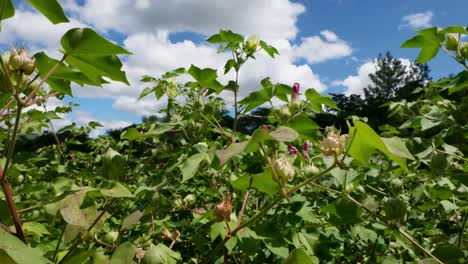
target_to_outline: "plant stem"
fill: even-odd
[[[75,242],[70,248],[67,253],[58,263],[59,264],[65,263],[65,259],[66,261],[67,259],[84,239],[92,229],[104,215],[111,206],[113,204],[113,200],[109,201],[111,202],[107,202],[102,211],[94,221],[80,237],[79,239],[75,241]]]
[[[241,209],[239,213],[238,220],[238,225],[236,226],[239,226],[242,220],[245,208],[246,208],[246,204],[248,200],[251,186],[252,186],[253,181],[253,177],[251,175],[248,187],[246,193],[245,192],[243,203]]]
[[[66,227],[66,226],[65,224],[63,228],[60,236],[56,246],[52,260],[55,264],[56,263],[57,257],[58,252],[60,244],[61,244],[61,241],[64,235]]]
[[[1,223],[0,224],[0,228],[1,228],[12,235],[16,236],[16,233],[12,231],[9,227]]]
[[[23,102],[26,106],[27,105],[37,92],[43,85],[52,74],[57,70],[60,65],[65,59],[67,55],[68,54],[64,54],[61,60],[54,65],[41,80],[41,81],[36,87],[27,97]]]
[[[399,229],[396,229],[400,234],[408,240],[414,245],[417,247],[427,255],[434,259],[437,263],[442,264],[443,264],[443,262],[435,256],[427,249],[425,248],[420,244],[410,235],[401,227],[397,228]],[[348,195],[345,196],[352,202],[359,206],[365,210],[377,219],[381,221],[384,225],[391,229],[395,229],[395,228],[387,223],[381,219],[381,217],[371,210],[356,200],[348,194]]]
[[[465,214],[463,222],[459,232],[458,239],[458,247],[461,248],[462,244],[464,231],[467,224],[468,218],[468,211],[466,211]]]
[[[17,109],[17,113],[14,126],[13,132],[10,140],[8,143],[8,148],[7,157],[4,168],[0,168],[0,180],[7,202],[9,210],[14,222],[17,237],[25,243],[26,243],[26,239],[23,231],[20,218],[14,202],[13,196],[7,178],[8,171],[11,163],[15,146],[16,141],[16,137],[18,133],[22,107],[19,103]]]
[[[283,200],[283,196],[279,196],[269,204],[265,206],[262,210],[252,217],[243,223],[238,226],[226,235],[226,237],[212,250],[207,258],[200,263],[209,263],[224,246],[230,239],[231,237],[236,235],[239,231],[253,223],[263,216],[268,213],[268,211]],[[336,167],[336,161],[330,167],[324,170],[315,176],[307,179],[292,188],[286,192],[286,198],[308,184],[316,180]]]
[[[236,68],[235,86],[234,91],[234,116],[233,129],[231,141],[233,144],[236,140],[236,135],[238,119],[238,104],[237,100],[238,90],[238,78],[239,72]]]

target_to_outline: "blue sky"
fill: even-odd
[[[18,16],[5,22],[0,33],[0,44],[25,42],[32,51],[45,49],[48,54],[58,57],[59,39],[68,28],[90,26],[136,54],[123,59],[131,84],[130,88],[120,84],[112,84],[102,88],[74,87],[75,98],[67,98],[64,102],[74,102],[80,104],[72,115],[66,116],[58,125],[73,122],[83,124],[93,119],[103,123],[105,128],[114,128],[141,121],[141,116],[155,113],[165,105],[165,101],[156,102],[152,97],[137,102],[136,97],[144,86],[138,80],[142,74],[157,76],[166,71],[191,64],[215,68],[223,65],[228,55],[216,55],[216,47],[207,45],[203,40],[221,28],[232,29],[245,35],[257,34],[280,49],[281,56],[274,61],[264,56],[246,66],[245,72],[241,74],[241,96],[258,89],[258,81],[269,75],[275,81],[291,84],[298,81],[302,87],[313,87],[323,92],[359,93],[369,82],[367,74],[376,70],[372,61],[380,53],[389,51],[396,57],[409,62],[417,57],[418,50],[398,48],[404,41],[413,36],[415,30],[430,26],[467,25],[466,11],[468,7],[468,0],[451,0],[449,4],[439,0],[412,1],[408,0],[378,1],[364,0],[311,0],[307,1],[269,0],[255,0],[221,1],[217,0],[179,1],[147,0],[60,0],[72,22],[54,26],[20,0],[15,0]],[[436,79],[461,70],[456,64],[442,54],[430,63],[431,75]],[[230,104],[232,95],[223,95]],[[51,106],[61,103],[51,100]]]

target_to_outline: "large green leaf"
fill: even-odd
[[[39,251],[33,249],[29,247],[17,238],[0,228],[0,263],[10,264],[10,263],[33,264],[47,264],[52,263],[39,254]]]
[[[56,24],[64,22],[69,22],[69,21],[63,10],[61,6],[58,2],[57,0],[26,0],[45,16],[54,24]]]
[[[10,0],[3,0],[1,1],[0,2],[0,21],[6,19],[13,17],[15,14],[15,8],[12,1]]]
[[[310,136],[318,129],[320,129],[320,126],[319,126],[311,119],[304,113],[302,113],[298,115],[289,120],[285,125],[288,127],[293,128],[293,129],[301,134],[305,135]]]
[[[309,256],[305,250],[303,249],[294,249],[285,261],[284,264],[318,264],[320,263],[318,258],[314,256]]]
[[[174,251],[162,243],[161,243],[156,246],[152,244],[150,246],[145,252],[145,255],[143,259],[143,264],[174,264],[179,263],[182,259],[180,253]]]
[[[252,188],[255,188],[261,192],[268,194],[270,197],[274,197],[279,191],[279,186],[277,182],[273,181],[271,171],[267,170],[262,173],[248,176],[241,176],[235,180],[231,182],[232,186],[237,189],[242,191],[246,191],[248,189],[250,181],[250,177],[253,177],[252,182]]]
[[[67,55],[65,61],[79,70],[88,78],[94,83],[98,83],[102,82],[102,77],[107,77],[113,80],[125,83],[125,84],[129,85],[125,72],[121,71],[122,65],[121,61],[117,56],[113,55],[94,56],[74,55]]]
[[[207,68],[203,69],[201,69],[193,65],[190,65],[192,66],[188,69],[188,73],[198,82],[200,86],[208,88],[216,92],[217,93],[221,92],[224,87],[216,80],[217,76],[217,71],[214,69]]]
[[[399,138],[385,139],[380,138],[372,128],[366,124],[360,121],[355,121],[354,126],[350,128],[350,138],[354,138],[352,144],[349,148],[349,153],[352,157],[366,165],[369,165],[369,160],[375,150],[378,150],[387,156],[404,169],[407,170],[406,161],[407,158],[412,158],[412,156],[407,149],[403,142]]]
[[[70,55],[76,56],[80,55],[89,57],[90,56],[106,56],[120,54],[130,54],[132,53],[119,46],[109,41],[98,34],[90,28],[74,28],[67,31],[61,40],[61,44],[65,54]]]
[[[209,158],[207,153],[198,153],[193,155],[186,160],[182,166],[181,170],[183,177],[182,182],[184,182],[194,177],[199,168],[201,162],[208,159]]]
[[[225,42],[232,44],[239,43],[244,41],[244,37],[242,35],[235,33],[230,30],[220,30],[219,33],[214,35],[210,37],[206,40],[208,43],[216,44],[217,43],[227,43]]]
[[[135,256],[136,250],[135,246],[132,243],[128,242],[123,242],[125,243],[119,245],[114,252],[110,260],[110,264],[124,264],[133,263],[133,260]]]
[[[314,110],[318,112],[322,112],[322,105],[324,105],[336,110],[340,110],[333,100],[329,97],[328,96],[319,94],[315,89],[310,89],[306,90],[305,95],[307,99],[312,105]]]
[[[117,179],[125,175],[125,160],[120,153],[111,148],[109,148],[106,153],[102,156],[102,164],[101,171],[104,175],[106,177],[112,179]]]
[[[58,62],[59,66],[55,71],[49,78],[47,84],[49,80],[65,80],[74,82],[82,86],[87,85],[99,86],[107,82],[101,78],[97,83],[87,77],[82,73],[76,70],[66,66],[64,63],[60,63],[59,61],[48,56],[44,52],[40,52],[33,55],[36,60],[36,67],[39,72],[41,78],[43,78]],[[50,87],[58,90],[58,87]]]
[[[401,46],[401,48],[422,48],[416,61],[418,63],[423,63],[428,61],[438,54],[440,44],[445,40],[445,34],[439,31],[437,27],[434,27],[418,31],[418,35],[404,42]]]
[[[271,89],[265,89],[258,91],[253,92],[249,94],[249,95],[239,102],[240,105],[247,105],[247,106],[243,112],[248,112],[253,109],[269,101],[272,97],[272,93],[268,91],[273,89],[269,88]]]

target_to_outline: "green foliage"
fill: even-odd
[[[465,71],[411,91],[412,96],[400,101],[395,90],[382,91],[378,96],[388,108],[387,113],[400,124],[384,124],[381,135],[357,116],[349,127],[349,136],[333,127],[320,127],[316,118],[327,110],[338,111],[349,107],[310,88],[301,93],[299,86],[274,83],[267,77],[260,82],[261,89],[239,99],[242,88],[237,81],[246,61],[255,59],[257,52],[264,51],[273,58],[278,51],[254,35],[247,38],[228,30],[221,30],[206,41],[219,45],[218,51],[231,55],[223,69],[200,68],[192,64],[189,69],[180,68],[157,77],[143,76],[142,81],[150,86],[142,91],[140,98],[153,94],[157,100],[167,99],[167,108],[145,122],[93,139],[86,136],[100,125],[94,122],[82,127],[71,125],[52,133],[51,142],[27,145],[44,128],[62,113],[68,113],[73,105],[42,112],[35,110],[23,111],[23,107],[42,104],[46,97],[71,95],[71,84],[101,86],[105,78],[128,83],[118,55],[130,55],[128,51],[103,38],[91,29],[72,29],[63,36],[61,41],[64,58],[56,60],[39,51],[34,57],[37,77],[51,89],[28,84],[35,82],[15,67],[4,67],[15,53],[2,55],[0,76],[4,82],[2,105],[5,109],[0,131],[3,173],[9,181],[3,181],[0,196],[0,263],[207,263],[392,263],[413,262],[458,263],[466,258],[468,251],[466,240],[468,168],[466,156],[468,149],[466,106],[468,101]],[[443,29],[435,28],[418,31],[418,35],[402,46],[423,48],[418,60],[427,62],[440,48],[447,48],[462,66],[466,67],[460,38],[454,39],[445,34],[466,34],[466,28],[454,26]],[[382,72],[375,74],[375,83],[383,87],[394,81],[387,78],[395,69],[403,79],[404,70],[388,56],[381,61]],[[30,1],[53,22],[64,22],[57,2]],[[233,117],[228,116],[224,100],[215,96],[223,91],[234,95]],[[223,85],[218,79],[218,70],[235,71],[235,78]],[[14,8],[4,1],[1,18],[12,16]],[[190,75],[192,81],[181,83],[182,75]],[[272,109],[257,109],[268,103]],[[22,77],[12,81],[9,74]],[[248,126],[253,117],[259,120]]]

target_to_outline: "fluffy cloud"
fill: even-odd
[[[333,32],[326,30],[319,33],[324,37],[314,36],[302,38],[302,43],[293,46],[292,50],[294,58],[302,58],[306,59],[310,63],[317,63],[332,59],[335,59],[345,57],[351,55],[352,49],[348,43],[338,38],[338,36]]]
[[[298,31],[295,25],[298,15],[305,11],[305,7],[298,3],[294,3],[287,0],[257,0],[253,1],[247,0],[228,1],[210,0],[199,0],[195,1],[187,0],[168,1],[162,0],[123,0],[119,1],[111,0],[88,0],[82,5],[78,5],[74,0],[69,0],[64,3],[68,9],[74,11],[79,18],[90,23],[99,30],[114,31],[130,34],[141,32],[154,32],[158,30],[167,30],[171,32],[189,31],[204,34],[211,34],[225,27],[244,34],[256,33],[263,37],[282,37],[291,38],[295,37]]]
[[[160,76],[164,72],[180,67],[189,67],[192,63],[200,67],[207,67],[219,69],[220,82],[224,83],[233,78],[232,73],[224,76],[222,71],[225,61],[231,56],[227,53],[218,54],[216,46],[196,43],[190,40],[176,42],[170,41],[169,35],[178,32],[193,32],[205,35],[213,34],[220,28],[228,28],[246,35],[255,33],[277,48],[281,54],[273,60],[265,54],[258,55],[255,61],[250,61],[242,68],[240,76],[240,98],[260,88],[259,81],[269,75],[273,82],[291,84],[298,81],[302,87],[312,87],[322,92],[326,87],[308,65],[296,63],[301,59],[314,63],[347,56],[352,53],[351,46],[330,30],[321,31],[319,36],[303,37],[297,44],[291,45],[298,32],[296,24],[298,16],[306,10],[303,5],[286,0],[228,1],[207,0],[193,1],[186,0],[168,1],[157,0],[153,1],[145,0],[130,1],[94,0],[79,1],[75,0],[60,1],[71,16],[71,23],[54,25],[41,15],[34,11],[19,6],[15,18],[6,20],[2,27],[0,43],[19,42],[25,41],[32,50],[46,49],[48,54],[59,59],[60,37],[70,28],[90,25],[108,36],[117,36],[126,48],[135,54],[124,58],[124,69],[132,86],[126,86],[120,83],[112,82],[102,88],[90,87],[73,87],[75,96],[92,98],[101,97],[114,99],[114,109],[130,112],[139,115],[152,115],[165,106],[166,100],[157,101],[151,96],[138,101],[137,97],[146,85],[139,82],[142,75]],[[220,95],[227,101],[228,106],[232,105],[232,93],[224,92]]]
[[[408,15],[403,17],[402,19],[402,23],[399,27],[409,27],[413,29],[425,28],[431,26],[431,21],[433,17],[433,13],[431,11],[427,11],[425,12],[417,13]]]
[[[348,96],[352,94],[356,94],[360,95],[364,97],[364,88],[372,84],[372,80],[370,79],[369,74],[372,74],[376,72],[378,68],[376,61],[372,59],[372,61],[367,62],[360,66],[357,70],[357,74],[349,76],[343,80],[336,80],[332,82],[332,85],[337,86],[342,86],[346,88],[343,93]],[[409,66],[411,63],[411,61],[405,58],[398,58],[404,66]]]

